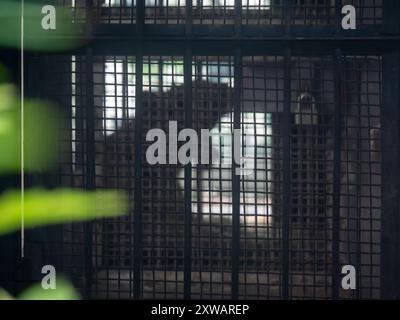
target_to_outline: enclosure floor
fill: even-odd
[[[183,271],[170,271],[155,270],[151,271],[143,271],[142,276],[142,295],[144,299],[183,299]],[[103,270],[93,274],[93,298],[104,299],[128,299],[133,298],[133,272],[121,270]],[[277,299],[281,298],[280,273],[249,273],[239,273],[239,291],[241,299]],[[231,299],[231,273],[227,272],[192,272],[191,298],[196,299]],[[300,299],[307,298],[329,299],[330,295],[331,277],[326,274],[313,274],[295,274],[291,276],[291,297]]]

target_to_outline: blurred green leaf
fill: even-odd
[[[42,101],[36,101],[28,100],[24,105],[24,162],[26,171],[39,171],[47,169],[56,164],[57,157],[59,154],[59,141],[62,141],[59,128],[62,117],[58,115],[55,108]],[[5,172],[9,173],[19,171],[21,162],[21,111],[19,98],[17,96],[17,89],[13,86],[8,84],[4,84],[0,86],[0,144],[2,152],[0,154],[0,174]]]
[[[14,296],[13,298],[8,292],[1,288],[0,289],[0,300],[14,300]]]
[[[70,282],[62,278],[57,277],[56,285],[56,289],[51,290],[51,289],[47,290],[43,289],[40,283],[36,284],[29,288],[24,291],[18,298],[20,300],[76,300],[80,298],[78,294]]]
[[[52,191],[39,189],[25,190],[24,205],[24,222],[26,228],[31,228],[48,225],[89,220],[101,217],[114,217],[126,214],[128,203],[126,195],[118,191],[110,191],[100,190],[93,192],[88,192],[66,189],[59,189]],[[0,197],[0,235],[16,231],[20,228],[21,222],[21,194],[17,191],[9,191]]]
[[[24,45],[25,49],[34,50],[38,50],[55,51],[68,49],[79,45],[80,40],[78,40],[81,33],[77,24],[72,23],[72,10],[56,6],[56,30],[44,30],[42,27],[42,19],[45,15],[42,12],[42,7],[46,4],[32,3],[25,1],[24,18]],[[1,0],[0,3],[0,46],[13,47],[19,48],[21,44],[21,1]]]
[[[0,64],[0,84],[4,83],[8,81],[9,81],[10,77],[9,71],[7,69],[4,65]]]

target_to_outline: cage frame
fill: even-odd
[[[81,26],[82,36],[88,40],[87,44],[69,53],[85,56],[87,65],[86,106],[93,106],[93,78],[90,73],[94,55],[134,55],[136,63],[136,116],[139,120],[143,115],[142,99],[143,95],[143,57],[154,55],[179,55],[183,57],[185,66],[191,65],[192,57],[198,55],[228,55],[234,57],[234,127],[240,128],[242,57],[248,55],[284,55],[285,90],[283,120],[284,143],[283,158],[283,220],[282,299],[289,299],[289,265],[290,157],[290,118],[291,108],[290,85],[290,60],[293,55],[311,54],[333,56],[335,65],[334,72],[335,96],[340,95],[342,62],[344,55],[381,55],[383,60],[382,74],[383,79],[381,126],[382,142],[382,201],[381,252],[381,297],[385,299],[400,299],[400,272],[395,269],[400,263],[400,240],[397,234],[400,227],[400,111],[398,107],[400,100],[400,67],[399,28],[400,4],[395,0],[384,0],[382,26],[364,26],[357,30],[345,31],[340,29],[341,12],[336,10],[336,26],[297,26],[291,24],[290,0],[285,0],[284,24],[277,26],[248,26],[241,23],[241,0],[235,0],[235,17],[233,25],[216,26],[194,25],[192,21],[192,0],[186,0],[185,25],[146,25],[145,20],[145,6],[142,0],[137,2],[136,23],[127,25],[96,25],[89,27],[92,18],[88,14],[86,23]],[[191,299],[191,270],[192,238],[190,226],[192,222],[191,201],[191,166],[187,165],[185,169],[184,256],[184,299]],[[135,179],[134,238],[133,292],[133,298],[141,299],[142,217],[141,211],[142,195],[142,184],[140,179]],[[233,178],[232,261],[232,299],[239,298],[240,215],[240,178]],[[335,124],[334,191],[333,265],[339,268],[339,246],[340,148],[340,131]],[[94,148],[94,112],[89,112],[86,119],[87,131],[93,133],[87,136],[88,156],[85,189],[92,190],[96,188]],[[90,298],[92,285],[92,225],[88,222],[85,226],[85,279],[84,298]],[[191,101],[192,97],[192,70],[184,67],[185,126],[189,129],[192,125]],[[31,74],[40,74],[40,54],[30,54],[29,59],[36,62],[28,65]],[[135,163],[136,176],[141,177],[141,161],[143,149],[141,143],[136,143],[135,150],[138,159]],[[340,273],[338,268],[332,277],[333,299],[339,298]],[[38,82],[27,79],[28,91],[37,96]],[[140,122],[135,128],[135,141],[143,141],[143,129]],[[340,113],[335,111],[335,123],[341,123]],[[89,13],[93,1],[86,1],[86,8]]]

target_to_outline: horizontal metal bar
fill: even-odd
[[[190,46],[194,55],[234,55],[235,47],[240,46],[243,56],[250,55],[273,55],[282,54],[288,44],[291,46],[293,55],[311,54],[316,55],[329,54],[337,48],[340,48],[344,54],[352,55],[357,54],[380,55],[388,51],[392,51],[399,47],[400,42],[394,38],[389,41],[376,39],[363,40],[357,39],[337,40],[325,39],[310,39],[306,41],[288,40],[284,38],[276,40],[235,39],[215,39],[211,40],[201,39],[189,40],[175,39],[155,38],[153,39],[143,39],[142,48],[144,55],[184,55],[186,46]],[[112,39],[102,39],[91,43],[95,55],[135,55],[138,49],[135,41],[130,40]],[[68,52],[63,52],[63,54],[75,54],[77,55],[85,53],[85,46]]]
[[[89,34],[85,24],[70,28],[76,32],[71,32],[51,38],[51,35],[45,35],[47,40],[59,41],[65,39],[76,39],[83,43],[109,38],[118,39],[135,39],[141,36],[145,39],[153,39],[158,37],[167,38],[192,39],[215,39],[219,38],[232,39],[233,37],[245,39],[255,39],[266,40],[271,39],[299,40],[303,41],[313,39],[384,39],[389,40],[394,38],[399,39],[400,32],[386,32],[383,26],[359,26],[354,30],[344,30],[334,25],[321,26],[307,25],[290,25],[290,28],[280,25],[245,25],[241,24],[223,25],[168,25],[156,24],[152,25],[139,23],[137,24],[103,24],[93,26],[91,34]],[[40,40],[41,34],[32,34],[30,38]],[[238,32],[238,27],[240,30],[240,38]]]

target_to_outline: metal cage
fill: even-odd
[[[114,188],[126,190],[131,200],[130,214],[125,217],[51,228],[32,233],[28,241],[34,268],[49,262],[73,279],[86,298],[205,299],[369,299],[398,297],[400,285],[396,263],[400,247],[395,233],[399,222],[399,112],[398,5],[397,1],[367,0],[269,0],[119,0],[67,1],[58,2],[71,10],[71,22],[81,26],[82,36],[91,39],[83,48],[60,55],[31,54],[29,67],[32,75],[27,87],[36,95],[58,102],[67,118],[64,153],[58,171],[45,180],[48,184],[91,189]],[[241,176],[235,174],[237,166],[220,163],[177,165],[150,165],[146,160],[146,133],[154,127],[169,131],[170,121],[176,121],[177,130],[186,128],[215,130],[231,137],[232,130],[241,128],[249,137],[245,148],[255,165],[253,174]],[[341,7],[352,3],[357,9],[357,30],[340,30]],[[357,269],[357,289],[348,291],[341,289],[341,267],[352,264]],[[235,152],[229,138],[216,141],[216,152]]]

